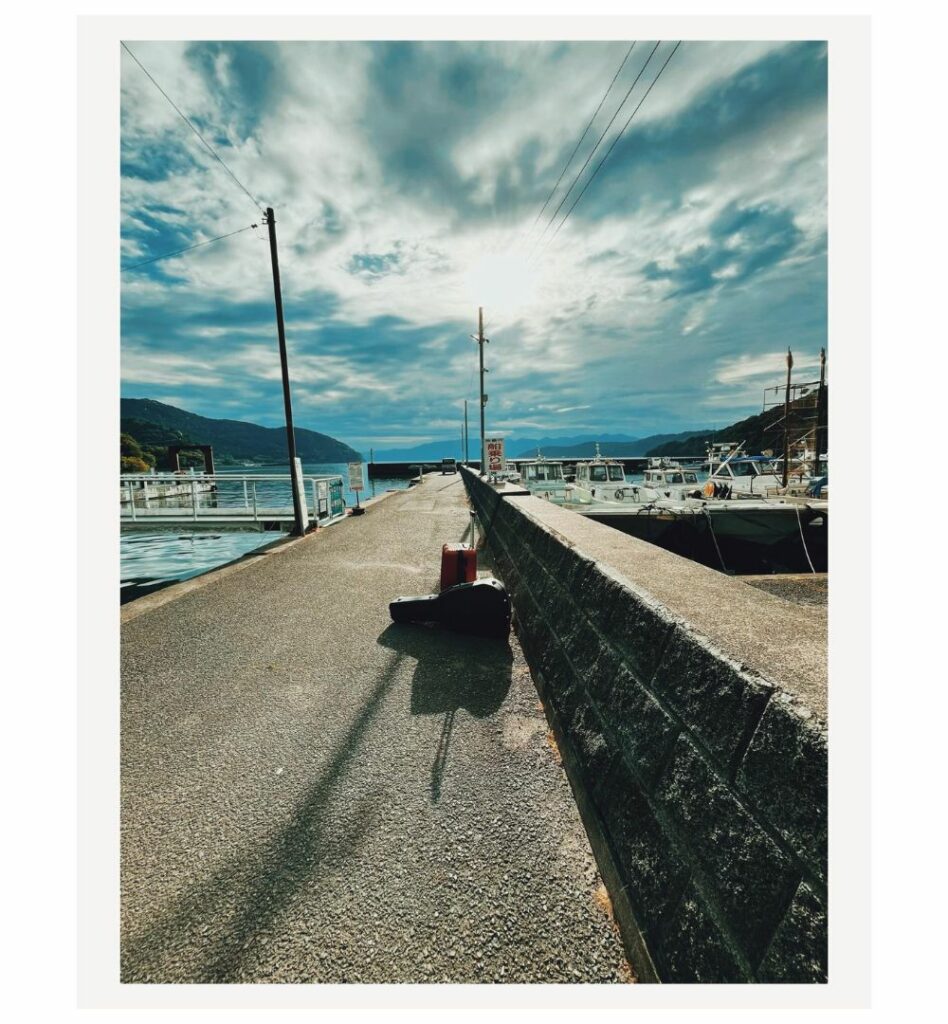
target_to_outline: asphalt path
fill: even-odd
[[[123,982],[626,982],[632,979],[575,804],[516,637],[508,643],[460,636],[433,628],[391,624],[387,604],[393,597],[437,590],[442,542],[468,539],[469,513],[460,476],[434,476],[415,489],[387,496],[366,511],[129,619],[122,628],[122,826],[121,975]]]

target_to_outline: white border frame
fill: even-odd
[[[869,110],[869,20],[862,17],[503,17],[398,18],[375,15],[363,17],[100,17],[79,19],[79,441],[81,478],[91,484],[80,488],[79,727],[79,1000],[82,1007],[534,1007],[558,1010],[574,1007],[855,1007],[867,1005],[869,952],[869,733],[867,624],[869,620],[868,521],[857,504],[861,481],[869,479],[869,370],[864,341],[869,337]],[[830,893],[830,983],[824,986],[290,986],[118,985],[118,583],[118,524],[109,498],[114,438],[119,416],[118,226],[119,222],[119,39],[465,39],[596,39],[636,37],[708,39],[827,39],[829,43],[829,331],[833,381],[830,398],[834,450],[848,453],[834,465],[834,518],[831,522],[830,757],[831,830]]]

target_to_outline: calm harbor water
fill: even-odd
[[[191,531],[178,527],[160,529],[123,532],[121,536],[121,598],[122,604],[168,585],[200,575],[271,543],[287,534],[283,532],[227,529],[218,532],[206,529]],[[217,477],[249,475],[287,475],[287,481],[270,481],[256,485],[260,505],[292,505],[292,499],[287,466],[248,467],[228,466],[217,469]],[[304,476],[337,474],[342,476],[344,497],[348,506],[356,504],[356,495],[348,488],[348,469],[346,464],[321,464],[303,463]],[[243,504],[243,487],[236,484],[219,488],[218,495],[199,495],[199,502],[205,504],[215,501],[222,505]],[[391,489],[405,489],[408,485],[408,479],[390,479],[370,481],[365,479],[366,490],[360,493],[362,501]],[[190,497],[163,500],[162,506],[190,506]]]

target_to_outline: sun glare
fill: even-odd
[[[468,299],[472,305],[485,307],[493,315],[510,315],[520,312],[533,305],[537,297],[539,279],[535,267],[528,266],[526,256],[520,253],[490,253],[479,258],[470,268],[465,277],[465,289]]]

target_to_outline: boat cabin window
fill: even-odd
[[[562,466],[558,464],[535,464],[526,466],[526,480],[551,481],[563,480],[562,470]]]
[[[609,480],[617,482],[624,482],[624,476],[623,467],[619,465],[611,465],[608,467],[609,475]]]
[[[684,482],[682,473],[678,472],[672,472],[667,474],[667,482],[670,484],[681,484]]]
[[[605,482],[607,479],[607,467],[603,465],[598,465],[590,467],[590,477],[593,482]]]
[[[733,475],[737,477],[753,477],[757,475],[756,463],[746,462],[733,463]]]
[[[697,484],[697,474],[694,472],[684,472],[684,482],[687,484]]]

